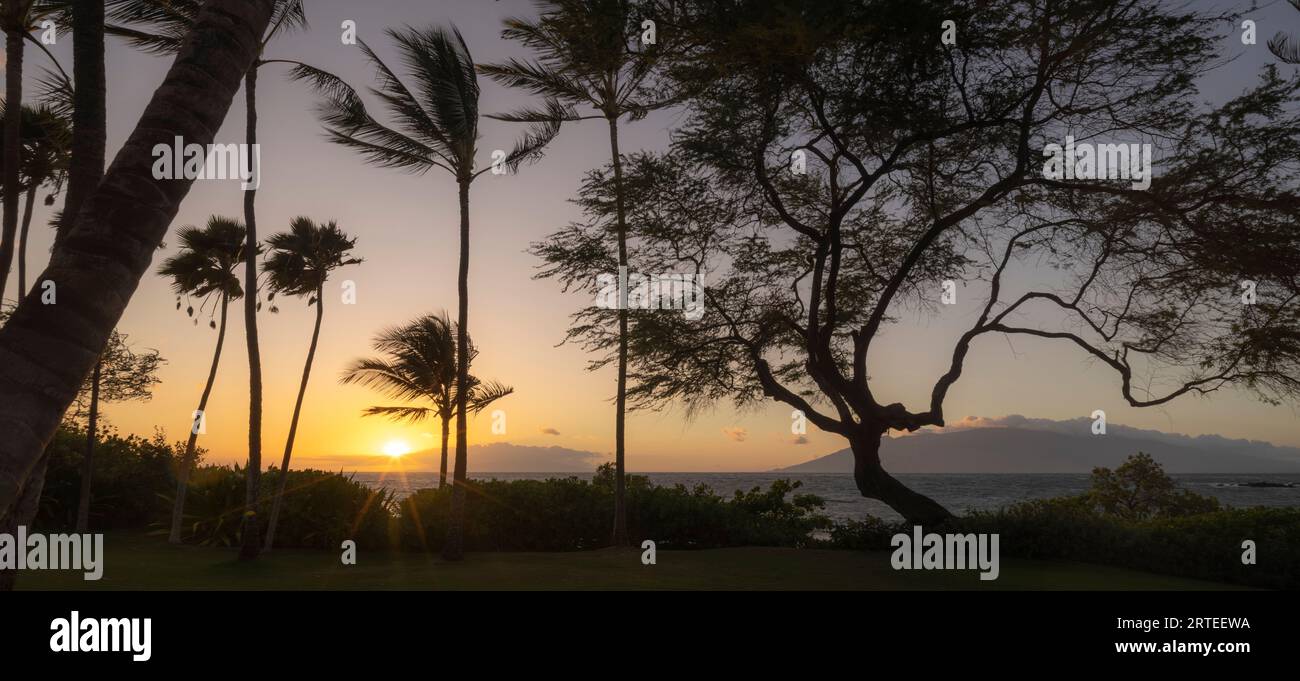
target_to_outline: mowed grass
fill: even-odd
[[[611,549],[565,553],[469,553],[463,562],[451,563],[418,553],[359,552],[356,565],[342,566],[339,552],[278,550],[253,562],[237,561],[235,549],[168,545],[162,538],[132,533],[109,533],[105,538],[104,576],[97,582],[85,581],[79,571],[30,571],[18,576],[19,590],[268,590],[635,589],[878,590],[1054,590],[1196,590],[1241,588],[1091,564],[1003,559],[998,580],[980,582],[977,571],[896,571],[890,567],[890,553],[751,547],[687,551],[658,551],[656,565],[642,565],[640,551]]]

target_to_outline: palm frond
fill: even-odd
[[[1267,46],[1270,52],[1281,61],[1288,64],[1296,65],[1300,65],[1300,44],[1292,39],[1292,36],[1280,32],[1267,42]]]

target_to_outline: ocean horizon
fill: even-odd
[[[993,510],[1023,501],[1080,494],[1088,489],[1090,476],[1086,473],[1059,474],[1055,473],[947,473],[943,474],[900,474],[895,477],[909,487],[936,500],[955,513]],[[766,489],[774,480],[787,479],[802,483],[796,493],[813,494],[826,500],[824,513],[835,520],[859,520],[872,516],[893,521],[902,518],[881,502],[861,497],[850,473],[800,473],[767,471],[712,473],[680,472],[629,473],[649,478],[655,485],[695,487],[702,484],[719,494],[730,496],[737,490]],[[1279,473],[1275,474],[1175,474],[1170,476],[1182,489],[1217,498],[1224,505],[1234,507],[1300,507],[1300,487],[1251,487],[1248,483],[1300,484],[1300,473]],[[438,472],[359,472],[347,474],[373,489],[386,488],[400,500],[420,489],[437,487]],[[470,474],[471,479],[528,480],[575,477],[589,480],[595,472],[539,472],[517,473],[492,472]]]

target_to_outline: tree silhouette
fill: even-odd
[[[390,29],[385,33],[396,45],[414,87],[410,87],[361,40],[361,49],[378,73],[378,85],[370,91],[381,100],[396,123],[392,128],[372,117],[356,90],[334,75],[306,65],[296,66],[292,75],[309,83],[325,97],[319,112],[330,140],[355,151],[374,164],[420,174],[436,167],[452,175],[457,183],[460,212],[457,343],[458,366],[456,423],[457,443],[448,538],[443,553],[448,560],[460,560],[462,554],[467,454],[466,400],[468,396],[468,282],[470,247],[470,189],[472,182],[492,167],[476,170],[480,91],[472,57],[458,29],[437,27]],[[542,150],[558,131],[558,122],[550,121],[532,127],[501,160],[510,170],[539,158]]]
[[[313,331],[291,420],[280,470],[281,475],[268,522],[265,543],[266,551],[272,549],[302,406],[319,338],[324,308],[324,285],[332,271],[350,265],[360,264],[362,260],[349,255],[357,240],[346,235],[333,221],[320,226],[305,216],[291,220],[290,231],[272,235],[267,241],[269,253],[263,265],[263,271],[268,276],[269,300],[278,295],[308,296],[308,305],[316,308]]]
[[[944,426],[944,403],[977,340],[992,335],[1025,336],[1073,347],[1118,378],[1121,397],[1131,406],[1155,406],[1236,386],[1271,401],[1300,395],[1300,197],[1294,193],[1300,132],[1295,109],[1297,86],[1269,68],[1241,95],[1217,107],[1194,104],[1195,78],[1220,59],[1219,16],[1164,5],[1086,0],[1059,5],[1003,0],[971,7],[843,0],[818,3],[687,3],[688,50],[672,65],[673,78],[694,92],[670,159],[648,166],[629,201],[647,213],[632,221],[645,257],[707,273],[705,316],[696,322],[668,312],[638,316],[633,333],[634,400],[643,405],[682,400],[695,409],[725,397],[749,404],[768,397],[800,411],[816,428],[845,437],[854,453],[856,487],[916,523],[939,523],[951,515],[941,505],[898,482],[880,465],[879,444],[886,432]],[[919,409],[887,399],[870,378],[876,340],[908,313],[940,310],[943,293],[960,282],[984,290],[969,328],[956,339],[949,359]],[[1128,179],[1067,179],[1045,172],[1044,150],[1069,138],[1084,143],[1152,143],[1155,178],[1144,191]],[[657,197],[676,197],[681,216],[712,210],[733,220],[676,227],[653,207]],[[955,21],[957,44],[942,43],[940,25]],[[695,249],[676,252],[683,241],[709,244],[704,260]]]

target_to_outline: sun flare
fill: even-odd
[[[390,440],[383,446],[382,451],[384,455],[394,458],[398,458],[410,452],[411,448],[405,441],[399,440]]]

